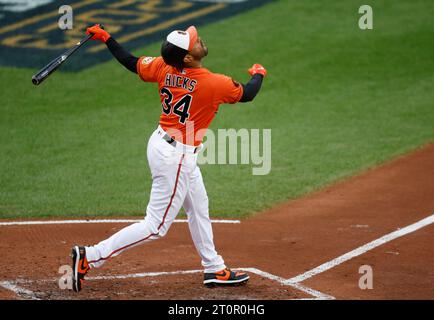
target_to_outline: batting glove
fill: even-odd
[[[262,65],[258,64],[254,64],[250,69],[248,69],[249,74],[252,76],[256,74],[260,74],[264,76],[265,77],[267,73],[267,71]]]
[[[99,40],[105,43],[105,42],[111,37],[109,33],[103,29],[102,29],[100,24],[94,24],[96,25],[87,28],[86,30],[86,34],[93,34],[92,40]]]

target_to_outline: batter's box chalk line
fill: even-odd
[[[256,268],[234,268],[233,271],[244,271],[249,272],[278,283],[281,285],[291,287],[296,290],[304,293],[310,296],[312,298],[302,299],[289,299],[292,300],[324,300],[335,299],[331,296],[304,286],[300,284],[287,283],[287,279],[265,272]],[[20,279],[8,281],[1,281],[0,286],[15,293],[19,298],[30,300],[40,300],[41,292],[37,293],[29,289],[24,288],[21,286],[27,284],[32,284],[36,282],[56,282],[60,279],[53,279],[31,280],[26,280]],[[163,272],[154,272],[138,273],[122,275],[112,275],[88,277],[85,279],[88,281],[107,280],[128,279],[151,277],[176,275],[180,275],[202,273],[204,270],[179,270],[181,271]]]
[[[434,223],[434,214],[433,214],[417,222],[407,226],[403,228],[399,228],[395,231],[385,235],[384,236],[372,241],[353,250],[327,262],[317,267],[297,276],[292,278],[285,281],[286,284],[297,284],[315,276],[319,274],[329,270],[345,262],[363,254],[380,246],[398,238],[409,234],[427,226]]]
[[[17,226],[40,225],[52,225],[75,224],[91,224],[114,223],[134,223],[143,221],[143,219],[89,219],[87,220],[53,220],[31,221],[33,220],[27,221],[6,221],[0,222],[0,226]],[[217,219],[212,219],[211,222],[221,224],[239,224],[242,222],[239,220]],[[175,219],[173,223],[188,223],[188,219]]]

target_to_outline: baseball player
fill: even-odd
[[[212,228],[208,208],[208,199],[200,169],[197,165],[197,156],[202,147],[201,142],[206,130],[217,113],[220,103],[250,102],[259,91],[263,80],[267,72],[260,64],[254,64],[249,70],[252,79],[246,84],[241,84],[224,75],[213,73],[202,66],[202,60],[208,53],[208,49],[193,25],[184,31],[177,29],[168,35],[161,48],[161,56],[157,57],[142,56],[138,58],[123,49],[109,33],[97,24],[87,29],[87,34],[94,34],[92,39],[104,42],[115,58],[126,68],[139,76],[143,82],[157,82],[161,100],[162,110],[158,126],[149,139],[147,147],[147,156],[152,178],[152,187],[145,218],[140,222],[127,226],[107,239],[93,246],[76,246],[72,247],[73,290],[79,292],[82,288],[84,277],[90,269],[100,267],[110,258],[116,256],[125,250],[152,240],[163,237],[168,231],[180,209],[184,207],[188,220],[189,229],[195,246],[201,258],[204,271],[204,285],[230,285],[246,283],[250,277],[244,272],[235,272],[227,268],[222,257],[217,253],[214,245]]]

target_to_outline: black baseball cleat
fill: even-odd
[[[203,283],[207,286],[212,287],[218,285],[227,285],[231,286],[240,285],[246,283],[249,279],[248,273],[242,272],[235,272],[229,269],[230,268],[226,268],[216,273],[204,273],[204,281]]]
[[[72,287],[73,291],[77,292],[81,291],[84,279],[85,276],[90,269],[86,256],[85,247],[74,246],[71,253],[73,274],[72,275]]]

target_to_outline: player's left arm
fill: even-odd
[[[234,80],[230,77],[220,74],[214,74],[212,83],[214,87],[215,92],[214,97],[218,104],[226,103],[233,104],[239,102],[245,102],[252,101],[259,91],[261,87],[263,79],[266,74],[266,71],[264,67],[258,64],[254,64],[248,71],[252,77],[248,83],[242,84]]]
[[[244,84],[242,84],[243,88],[243,94],[239,102],[248,102],[253,100],[259,91],[261,87],[263,79],[266,76],[267,72],[265,68],[262,65],[258,64],[254,64],[248,71],[249,73],[252,77],[248,83]]]

